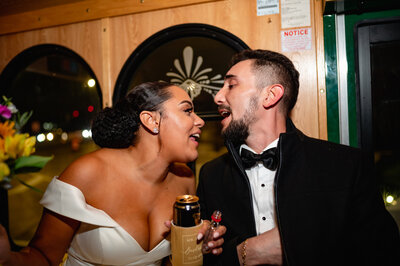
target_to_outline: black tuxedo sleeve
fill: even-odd
[[[205,171],[203,167],[200,171],[199,179],[199,183],[197,189],[197,195],[198,195],[201,208],[201,215],[202,219],[209,220],[215,207],[218,203],[215,201],[219,201],[218,196],[218,190],[223,189],[219,186],[215,188],[215,184],[207,181],[213,178],[215,182],[215,176],[208,175],[207,172],[211,174],[211,171]],[[233,236],[231,232],[227,232],[223,237],[224,239],[223,250],[222,254],[218,255],[218,256],[211,254],[204,255],[203,260],[203,265],[239,265],[236,246],[241,243],[244,239],[238,236]],[[222,218],[222,225],[224,218],[224,212]]]

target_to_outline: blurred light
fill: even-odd
[[[72,114],[74,118],[75,117],[78,117],[79,115],[79,111],[75,110],[74,110]]]
[[[92,112],[94,109],[95,108],[91,105],[89,106],[88,107],[88,112]]]
[[[390,195],[389,194],[386,198],[386,202],[388,203],[392,203],[394,199],[394,197]]]
[[[61,135],[61,139],[64,141],[67,141],[68,139],[68,134],[65,132],[64,131]]]
[[[94,87],[96,83],[94,79],[89,79],[87,83],[89,87]]]
[[[46,137],[48,141],[52,141],[54,138],[54,136],[51,132],[47,134]]]
[[[43,124],[43,128],[46,130],[51,130],[53,128],[53,124],[50,122],[44,122]]]
[[[86,129],[82,131],[82,136],[85,138],[90,138],[92,135],[91,130],[86,130]]]
[[[44,134],[42,133],[37,136],[37,141],[39,142],[43,142],[46,138]]]

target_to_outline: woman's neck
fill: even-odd
[[[163,182],[166,178],[170,170],[169,169],[171,163],[166,160],[162,157],[158,151],[157,147],[150,147],[141,143],[136,144],[138,145],[128,147],[126,150],[127,154],[132,161],[131,164],[136,170],[138,173],[139,178],[143,178],[145,182],[158,183]]]

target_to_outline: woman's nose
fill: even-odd
[[[200,128],[202,128],[205,124],[204,120],[200,118],[196,113],[195,116],[195,124],[194,122],[195,126],[196,126]]]

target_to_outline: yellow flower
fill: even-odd
[[[10,170],[7,164],[3,162],[1,162],[0,165],[0,180],[1,182],[4,178],[5,177],[9,175],[10,174]]]
[[[2,151],[4,154],[4,150],[5,140],[4,139],[0,137],[0,153]]]
[[[9,157],[7,153],[5,153],[4,148],[5,147],[1,148],[0,149],[0,161],[2,162],[6,161]],[[0,142],[4,142],[1,138],[0,141]],[[4,145],[5,144],[0,144],[0,145]]]
[[[4,138],[5,138],[14,134],[15,132],[14,125],[16,124],[13,121],[11,122],[7,120],[3,123],[0,123],[0,136]]]
[[[31,137],[30,138],[28,134],[25,134],[29,137],[26,139],[25,138],[24,149],[22,155],[23,156],[28,156],[35,152],[36,137],[33,136]]]
[[[9,158],[15,159],[20,157],[23,156],[28,156],[35,151],[35,150],[34,146],[36,141],[34,137],[29,137],[29,134],[16,134],[13,136],[9,136],[5,138],[5,143],[4,147],[5,153],[9,154]]]

